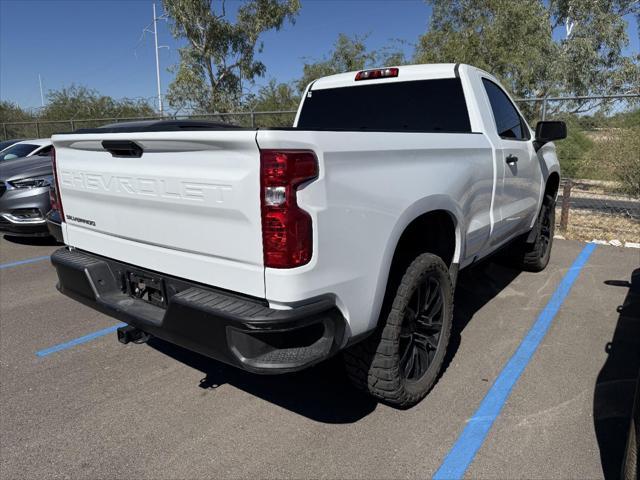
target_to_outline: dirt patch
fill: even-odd
[[[620,192],[624,188],[620,182],[582,179],[572,180],[571,197],[590,198],[605,200],[617,200],[640,201],[640,199],[629,196]],[[562,186],[560,189],[560,194],[562,194]]]
[[[575,240],[590,241],[595,239],[609,241],[614,240],[618,240],[622,242],[640,242],[640,221],[636,219],[626,217],[619,215],[604,214],[592,211],[572,209],[569,214],[568,228],[566,232],[561,232],[556,224],[556,232],[568,239]],[[556,218],[559,223],[561,213],[560,208],[556,208]]]

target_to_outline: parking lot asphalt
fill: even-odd
[[[37,245],[0,238],[0,478],[100,477],[119,478],[429,478],[436,472],[495,381],[557,289],[569,267],[584,248],[584,243],[555,240],[550,266],[542,273],[524,273],[490,261],[462,273],[456,294],[454,328],[446,369],[428,397],[414,408],[402,412],[377,403],[353,390],[347,382],[338,357],[302,373],[272,377],[250,375],[157,340],[145,345],[120,345],[113,334],[92,336],[89,341],[39,357],[36,352],[115,326],[117,322],[57,293],[55,271],[44,257],[58,247],[42,242]],[[465,474],[469,478],[599,478],[614,471],[620,456],[619,439],[629,408],[633,355],[611,362],[621,335],[630,352],[640,351],[639,319],[620,334],[621,315],[619,307],[629,298],[631,274],[640,272],[640,250],[598,246],[583,267]]]

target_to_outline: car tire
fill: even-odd
[[[443,364],[451,330],[453,303],[453,288],[447,265],[437,256],[427,252],[415,258],[404,274],[395,294],[391,308],[376,333],[348,349],[344,353],[345,366],[349,377],[356,387],[367,392],[386,404],[400,408],[407,408],[413,406],[425,397],[435,382]]]
[[[515,246],[515,250],[518,266],[523,270],[533,272],[539,272],[545,269],[549,262],[555,229],[555,199],[547,194],[544,198],[538,217],[533,228],[534,239],[533,242],[528,242],[524,239],[520,240]]]

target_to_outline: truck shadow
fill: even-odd
[[[352,388],[343,369],[339,357],[335,357],[302,372],[279,375],[257,375],[246,372],[154,338],[147,343],[152,347],[167,355],[200,371],[205,375],[200,381],[199,387],[205,389],[216,388],[224,384],[228,384],[281,407],[319,422],[333,424],[353,423],[368,415],[377,407],[376,402],[364,394]]]
[[[633,404],[636,381],[640,373],[640,267],[631,274],[631,281],[611,280],[605,281],[607,285],[628,288],[628,292],[624,301],[617,309],[619,316],[612,340],[604,346],[608,356],[598,376],[594,390],[593,409],[594,426],[599,447],[604,478],[620,478]]]
[[[468,325],[478,311],[507,287],[522,272],[505,265],[509,262],[507,257],[494,256],[489,259],[462,271],[458,280],[454,297],[454,309],[452,329],[448,348],[441,374],[446,370],[455,356],[460,345],[464,328]]]
[[[21,245],[42,246],[50,246],[63,245],[58,242],[51,236],[41,237],[28,237],[12,236],[6,233],[3,238],[8,242]]]
[[[158,339],[154,338],[148,341],[149,346],[205,374],[199,384],[199,388],[216,388],[224,384],[229,384],[258,397],[318,422],[334,424],[353,423],[367,416],[377,408],[378,403],[370,397],[352,387],[346,375],[340,357],[335,357],[307,370],[298,373],[270,376],[253,375]],[[477,311],[504,289],[520,272],[492,262],[487,262],[461,272],[455,296],[454,320],[449,349],[445,361],[444,372],[460,346],[461,333]]]

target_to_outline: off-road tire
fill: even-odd
[[[535,236],[533,243],[529,243],[524,240],[519,241],[515,246],[517,259],[519,266],[522,270],[533,272],[539,272],[545,269],[549,262],[555,229],[555,200],[547,194],[544,198],[538,217],[533,228]]]
[[[348,376],[356,387],[369,393],[381,401],[394,407],[405,408],[413,406],[425,397],[437,379],[443,363],[451,331],[453,304],[453,288],[448,269],[445,264],[438,256],[428,253],[424,253],[415,258],[404,274],[395,294],[390,311],[385,318],[381,318],[378,330],[366,339],[346,350],[343,355]],[[409,304],[420,292],[421,285],[429,285],[434,283],[434,279],[439,283],[442,299],[441,326],[436,348],[425,372],[417,379],[408,379],[401,369],[400,346],[402,332],[406,340],[407,320],[413,311]]]

